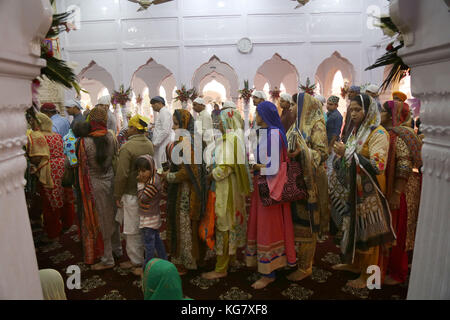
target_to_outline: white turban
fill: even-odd
[[[105,95],[105,96],[100,97],[98,100],[97,104],[104,105],[108,105],[108,107],[111,103],[111,99],[109,95]]]
[[[81,110],[82,110],[82,107],[80,103],[77,99],[68,99],[64,101],[64,106],[67,107],[74,107],[74,106]]]
[[[202,98],[198,97],[192,102],[202,105],[206,106],[204,105],[206,105],[204,100]]]
[[[254,96],[261,99],[267,100],[267,98],[264,92],[262,91],[254,91],[252,94],[252,96]]]
[[[227,108],[231,108],[235,109],[237,108],[235,103],[234,103],[231,101],[226,101],[225,103],[224,101],[223,108],[223,109]]]
[[[366,92],[369,91],[372,93],[376,94],[377,92],[378,94],[379,88],[378,86],[374,84],[371,84],[366,87]]]
[[[324,97],[321,95],[315,95],[314,97],[322,103],[322,105],[326,104],[326,101],[325,97]]]
[[[291,95],[286,93],[282,93],[280,96],[280,100],[281,99],[285,101],[288,101],[289,103],[293,103],[292,97]]]

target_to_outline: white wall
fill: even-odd
[[[151,7],[147,11],[137,12],[139,5],[125,0],[60,0],[57,5],[60,11],[73,4],[81,8],[81,29],[64,35],[62,40],[63,54],[69,59],[78,63],[77,74],[93,60],[112,75],[116,90],[120,84],[130,85],[134,72],[151,58],[174,74],[178,88],[184,83],[188,88],[192,86],[193,75],[199,67],[206,63],[215,55],[223,62],[231,66],[238,76],[239,88],[243,88],[243,81],[248,79],[252,87],[258,68],[277,53],[296,67],[300,82],[305,83],[307,77],[314,81],[318,66],[336,51],[354,66],[354,81],[359,84],[370,82],[381,83],[383,69],[363,72],[384,50],[384,46],[371,48],[384,37],[379,29],[367,27],[368,13],[372,10],[386,11],[386,0],[313,0],[302,8],[294,10],[295,2],[286,0],[178,0]],[[255,43],[251,54],[239,54],[236,44],[241,37],[248,37]]]

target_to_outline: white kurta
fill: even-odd
[[[211,143],[214,139],[213,138],[213,131],[212,133],[213,125],[211,115],[205,110],[199,113],[198,121],[201,121],[201,127],[202,131],[201,134],[203,135],[203,139],[206,143],[207,144]]]
[[[201,123],[196,123],[195,127],[199,136],[202,136],[203,141],[206,143],[208,150],[205,155],[206,159],[204,159],[207,165],[211,164],[212,160],[211,158],[211,154],[214,149],[214,139],[213,124],[211,116],[205,109],[199,113],[196,121]]]
[[[156,120],[155,125],[152,142],[154,146],[154,158],[156,165],[157,169],[162,168],[162,164],[167,161],[166,152],[166,146],[171,142],[172,138],[172,128],[173,124],[172,115],[167,107],[165,105],[159,112],[158,116]]]

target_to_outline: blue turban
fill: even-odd
[[[152,104],[159,102],[163,104],[164,105],[165,105],[165,101],[163,97],[159,96],[156,96],[152,98],[150,102]]]
[[[349,91],[353,91],[357,93],[358,94],[360,94],[360,86],[351,86],[349,90]]]

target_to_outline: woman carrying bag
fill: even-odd
[[[276,107],[273,103],[266,101],[257,105],[256,122],[261,128],[259,134],[260,138],[257,147],[257,163],[253,167],[254,172],[253,189],[251,200],[251,206],[248,223],[247,238],[246,261],[247,266],[252,267],[256,266],[258,271],[263,276],[251,285],[255,289],[262,289],[275,280],[275,270],[290,265],[295,265],[296,259],[290,203],[282,202],[269,206],[264,206],[258,188],[258,176],[265,173],[260,169],[281,168],[286,168],[287,156],[287,139]],[[265,177],[271,194],[275,200],[281,200],[283,188],[287,179],[286,170],[279,170],[274,174]],[[277,143],[271,145],[272,135],[279,136]],[[266,156],[272,161],[265,165],[262,158]],[[275,163],[274,154],[280,155],[278,163]]]

